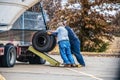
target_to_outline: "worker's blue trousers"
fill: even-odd
[[[80,52],[80,41],[78,40],[74,40],[76,41],[73,41],[69,44],[71,44],[71,50],[73,54],[74,54],[76,58],[80,65],[81,64],[83,66],[85,66],[85,63],[81,53]],[[72,42],[73,42],[73,43],[72,44]]]
[[[74,59],[71,52],[70,45],[69,41],[67,40],[62,40],[64,41],[60,41],[58,42],[59,46],[60,54],[63,60],[64,64],[75,64]]]

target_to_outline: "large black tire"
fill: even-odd
[[[13,67],[15,65],[16,59],[16,50],[14,46],[12,45],[6,45],[5,48],[4,52],[4,56],[2,58],[2,66],[5,67]]]
[[[54,49],[56,45],[56,41],[55,37],[51,35],[50,38],[51,41],[50,42],[48,49],[48,51],[50,51]]]
[[[37,32],[33,35],[32,42],[32,46],[37,50],[41,52],[48,52],[52,50],[55,46],[56,45],[56,41],[55,37],[51,35],[47,35],[46,31],[42,30]]]
[[[0,67],[2,67],[2,57],[4,56],[0,56]],[[4,45],[2,44],[0,44],[0,47],[4,47]]]
[[[45,60],[40,57],[36,55],[29,58],[29,64],[45,64],[46,62],[46,60]]]
[[[2,67],[2,56],[0,56],[0,67]]]

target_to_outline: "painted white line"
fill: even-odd
[[[103,79],[96,77],[93,75],[79,71],[69,68],[65,68],[67,69],[77,73],[84,74],[82,75],[88,76],[97,80],[103,80]]]

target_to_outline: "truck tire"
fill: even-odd
[[[56,45],[56,41],[55,37],[51,35],[47,35],[46,31],[42,30],[37,32],[33,35],[32,42],[32,46],[37,50],[41,52],[48,52],[52,50],[55,46]]]
[[[14,46],[12,45],[6,45],[5,47],[4,56],[2,58],[2,64],[3,62],[2,66],[5,67],[13,67],[15,65],[16,59],[16,50]]]
[[[50,51],[54,49],[56,45],[56,40],[54,36],[50,36],[50,38],[51,42],[49,44],[48,51]]]
[[[29,58],[29,64],[45,64],[46,62],[46,60],[45,60],[40,57],[36,55]]]
[[[0,56],[0,67],[2,67],[2,57],[4,56]],[[4,47],[4,44],[0,44],[0,47]]]
[[[2,56],[0,56],[0,67],[2,67]]]

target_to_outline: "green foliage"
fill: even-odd
[[[88,43],[86,46],[82,47],[81,48],[82,51],[95,52],[104,52],[108,49],[109,43],[107,42],[102,42],[104,43],[99,43],[99,47],[97,43],[96,46],[92,45],[90,46]]]
[[[109,43],[103,43],[98,50],[98,52],[103,52],[107,50],[109,45]]]

